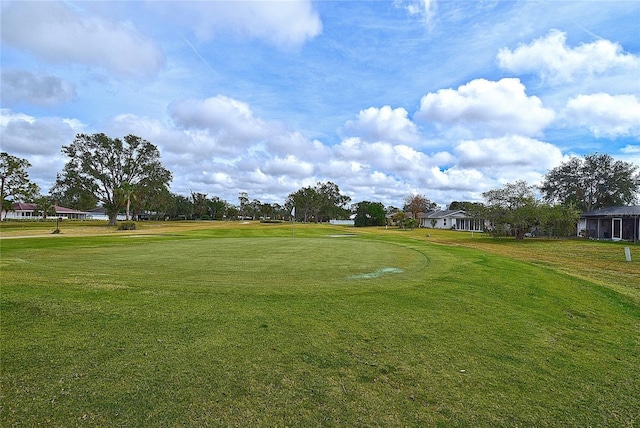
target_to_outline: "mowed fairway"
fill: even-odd
[[[640,425],[640,308],[636,299],[561,271],[462,246],[436,245],[407,236],[314,225],[297,225],[293,235],[291,227],[256,224],[228,226],[212,223],[209,229],[156,234],[40,237],[1,240],[1,378],[0,426],[599,426],[631,427]]]

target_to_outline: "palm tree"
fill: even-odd
[[[55,215],[56,211],[55,207],[50,197],[44,196],[40,196],[35,200],[36,204],[36,211],[41,214],[43,219],[46,220],[48,215]]]
[[[127,182],[121,184],[119,188],[119,192],[121,193],[122,197],[126,199],[126,221],[130,221],[130,209],[131,199],[135,199],[135,194],[137,189],[137,185]]]

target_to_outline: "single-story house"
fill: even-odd
[[[484,231],[484,220],[470,217],[466,214],[464,210],[442,210],[440,211],[434,211],[426,213],[422,213],[418,215],[419,221],[419,227],[445,229],[451,229],[463,231],[476,231],[480,232]]]
[[[28,220],[30,219],[35,220],[42,219],[42,215],[38,212],[36,203],[13,203],[13,209],[6,214],[2,219],[15,219]],[[47,216],[50,218],[55,218],[55,217],[67,219],[76,219],[83,220],[87,218],[87,213],[55,205],[54,206],[56,214]]]
[[[633,241],[640,239],[640,206],[617,206],[598,209],[584,213],[580,216],[577,229],[580,236],[596,239],[626,240]]]

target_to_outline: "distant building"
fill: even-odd
[[[596,239],[603,239],[622,240],[637,241],[640,237],[640,206],[617,206],[604,208],[583,213],[580,217],[577,230],[580,236]]]
[[[11,211],[9,211],[2,219],[38,220],[44,218],[37,209],[37,205],[33,203],[14,203]],[[87,219],[87,213],[85,212],[54,205],[56,214],[47,216],[49,218],[55,218],[74,219],[83,220]]]
[[[485,220],[468,216],[464,210],[443,210],[439,211],[434,211],[426,213],[422,213],[418,215],[419,223],[419,227],[443,229],[451,229],[463,231],[476,231],[480,232],[484,231]]]
[[[355,225],[355,221],[352,219],[348,220],[344,220],[332,219],[328,222],[333,225],[353,226]]]
[[[104,207],[97,207],[88,211],[87,210],[88,218],[94,220],[104,220],[108,222],[109,218]],[[126,220],[126,215],[120,213],[116,216],[118,221],[122,221]]]

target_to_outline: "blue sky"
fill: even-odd
[[[149,140],[160,148],[163,164],[173,172],[172,191],[185,195],[194,190],[236,203],[239,191],[263,202],[283,202],[287,194],[320,181],[333,181],[356,202],[366,199],[400,207],[405,196],[417,192],[444,206],[455,200],[481,200],[481,193],[519,179],[538,184],[546,172],[572,156],[597,152],[640,165],[640,1],[413,1],[267,1],[1,2],[1,150],[31,161],[30,175],[46,193],[65,163],[60,147],[72,142],[75,134],[102,132],[116,138],[131,133]]]

